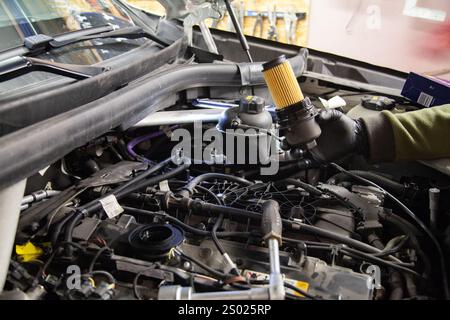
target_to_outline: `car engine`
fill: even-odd
[[[439,205],[438,193],[445,200],[447,177],[421,178],[410,167],[408,173],[394,179],[397,168],[372,167],[357,160],[347,160],[341,164],[319,162],[311,153],[320,131],[314,121],[317,110],[309,98],[276,82],[280,73],[268,71],[284,67],[282,58],[263,67],[269,72],[265,76],[278,109],[267,106],[263,98],[251,95],[236,101],[192,99],[189,106],[176,105],[153,115],[124,131],[114,130],[73,151],[62,159],[29,178],[16,237],[16,245],[5,288],[11,298],[26,299],[108,300],[112,299],[211,300],[283,299],[344,300],[426,299],[443,297],[445,291],[442,287],[446,274],[443,252],[423,224]],[[242,139],[240,146],[226,144],[222,149],[219,141]],[[422,212],[418,218],[409,208]]]
[[[157,137],[147,141],[144,161],[132,161],[122,151],[129,137],[112,134],[101,138],[78,150],[49,168],[43,176],[36,177],[36,185],[51,177],[47,185],[64,191],[41,190],[23,199],[15,257],[11,264],[8,284],[27,295],[48,295],[63,299],[212,299],[222,298],[257,299],[270,298],[270,291],[250,293],[250,288],[265,288],[270,283],[272,264],[277,262],[285,289],[284,297],[292,299],[391,299],[433,294],[435,289],[423,279],[433,277],[431,261],[420,231],[396,212],[382,190],[357,182],[352,175],[337,173],[328,167],[323,168],[306,159],[286,160],[276,177],[259,176],[257,168],[237,166],[198,165],[185,158],[176,166],[170,157],[171,129],[167,127],[146,135]],[[368,172],[386,187],[406,194],[418,190]],[[273,233],[280,242],[276,261],[266,235]],[[73,277],[76,270],[82,276],[72,284]],[[317,180],[315,186],[304,181]]]

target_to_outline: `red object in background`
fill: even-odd
[[[424,48],[427,54],[435,56],[447,55],[450,51],[450,21],[444,24],[437,27],[433,32],[432,36],[424,42],[423,48]]]

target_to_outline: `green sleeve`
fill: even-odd
[[[450,158],[450,105],[445,105],[402,114],[395,115],[389,112],[385,112],[385,116],[390,120],[393,130],[395,145],[395,160],[421,160],[441,158]]]
[[[388,111],[384,111],[377,117],[370,119],[364,120],[368,133],[370,158],[375,161],[383,161],[422,160],[444,158],[450,158],[450,105],[445,105],[399,114],[395,114]]]

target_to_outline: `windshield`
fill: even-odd
[[[115,1],[109,0],[0,0],[0,51],[21,45],[26,37],[41,34],[52,36],[88,28],[110,25],[116,28],[133,25],[132,20],[123,9]]]
[[[64,34],[94,28],[102,30],[109,26],[116,28],[130,27],[135,25],[121,3],[113,0],[0,0],[0,51],[13,50],[11,54],[16,54],[13,48],[23,47],[25,38],[38,34],[45,34],[53,37]],[[33,55],[33,57],[59,63],[81,65],[95,65],[123,55],[139,47],[148,42],[145,38],[134,39],[118,38],[103,38],[77,42]],[[40,89],[44,85],[49,85],[49,88],[61,81],[69,83],[75,80],[46,71],[32,71],[7,80],[0,81],[0,106],[9,99],[25,95]],[[153,47],[156,52],[159,47]]]

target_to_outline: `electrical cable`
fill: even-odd
[[[216,201],[218,205],[224,205],[223,201],[215,194],[210,190],[202,186],[199,186],[199,185],[195,187],[195,189],[206,192],[209,195]]]
[[[407,189],[405,185],[402,184],[387,178],[381,175],[368,171],[352,170],[347,171],[349,172],[369,180],[379,185],[388,191],[394,193],[398,195],[403,195]],[[337,184],[351,177],[345,173],[341,172],[333,176],[327,180],[327,184]]]
[[[278,176],[283,175],[291,175],[298,172],[319,167],[319,164],[309,159],[302,159],[292,163],[288,164],[280,167],[277,174]],[[260,168],[258,169],[251,170],[243,173],[243,176],[248,177],[250,177],[261,174],[261,170]],[[259,176],[261,180],[265,177],[263,176]]]
[[[190,159],[184,158],[183,164],[168,172],[145,180],[147,176],[159,170],[172,161],[172,158],[169,158],[164,161],[157,164],[143,174],[119,187],[107,194],[113,194],[118,200],[133,192],[149,185],[153,185],[178,175],[190,167],[191,163]],[[101,208],[102,205],[98,199],[92,201],[86,206],[78,208],[73,219],[69,223],[66,228],[65,235],[65,242],[71,242],[73,231],[76,226],[87,214],[92,212]],[[71,257],[71,249],[69,245],[66,249],[66,254]]]
[[[189,182],[183,189],[188,191],[191,195],[193,193],[193,189],[201,182],[213,178],[220,178],[236,182],[248,186],[253,185],[253,183],[243,178],[225,174],[213,173],[207,173],[198,176]],[[220,213],[212,229],[211,233],[211,237],[214,243],[218,250],[225,259],[231,260],[219,240],[217,236],[217,230],[221,225],[223,221],[224,215]],[[233,266],[231,271],[234,274],[238,275],[239,273],[237,269]],[[223,205],[222,201],[216,196],[214,194],[214,198],[218,201],[218,205]]]
[[[379,253],[381,250],[365,243],[334,232],[299,222],[283,219],[282,220],[284,226],[294,230],[302,230],[306,232],[330,239],[332,239],[336,241],[369,253]],[[261,220],[261,215],[251,211],[231,207],[221,206],[203,202],[203,201],[190,199],[192,201],[184,201],[177,204],[195,212],[208,212],[217,214],[222,213],[226,215],[241,217],[257,220]],[[389,255],[390,260],[401,263],[399,259]]]
[[[255,132],[262,133],[263,133],[272,137],[278,141],[280,142],[284,141],[283,139],[278,136],[270,130],[259,128],[259,127],[242,124],[240,124],[235,126],[236,129],[253,129],[257,131]]]
[[[112,274],[104,270],[96,270],[89,273],[89,274],[93,276],[100,275],[106,277],[110,282],[110,284],[116,285],[116,280]]]
[[[57,224],[52,231],[51,238],[51,242],[53,246],[57,246],[57,242],[62,230],[64,227],[68,222],[70,220],[74,217],[76,213],[75,210],[74,211],[70,213],[60,221]]]
[[[380,257],[384,257],[389,255],[394,254],[400,251],[403,247],[409,240],[409,237],[407,236],[401,239],[399,243],[390,249],[383,249],[383,251],[382,252],[373,254],[373,256]]]
[[[310,184],[304,182],[298,179],[290,178],[288,178],[283,180],[275,182],[275,184],[284,184],[284,185],[288,184],[292,184],[303,189],[308,192],[312,195],[316,196],[320,196],[323,195],[323,192]]]
[[[144,270],[137,273],[133,280],[133,290],[134,294],[138,300],[144,300],[142,296],[140,294],[138,290],[138,281],[140,277],[144,274],[146,270]]]
[[[104,253],[106,251],[111,251],[111,249],[107,246],[105,246],[98,250],[94,257],[93,258],[89,266],[88,271],[90,273],[92,273],[94,271],[94,267],[96,262],[103,252]]]
[[[195,228],[186,224],[182,222],[176,218],[166,214],[153,212],[141,209],[134,208],[126,206],[122,206],[126,212],[145,215],[158,216],[163,218],[179,226],[183,229],[188,232],[202,236],[211,236],[211,232]],[[247,238],[252,234],[249,232],[218,232],[217,235],[219,237],[238,237]],[[304,243],[308,245],[315,245],[323,247],[330,247],[331,244],[308,241],[299,240],[287,238],[283,238],[283,241],[288,242],[300,243]],[[375,248],[380,254],[382,251]],[[365,252],[357,252],[363,254]]]
[[[312,300],[323,300],[323,298],[311,295],[302,289],[295,286],[287,282],[284,282],[284,287],[288,288],[305,297]],[[257,285],[265,285],[269,284],[269,281],[267,280],[256,280],[250,279],[249,282],[250,284]],[[294,297],[299,298],[299,297],[294,296]],[[248,289],[250,288],[245,288]]]
[[[162,181],[167,180],[176,176],[187,170],[191,165],[191,160],[185,157],[183,163],[174,169],[161,175],[150,178],[128,186],[121,191],[117,192],[116,197],[119,200],[125,196],[133,192],[144,188],[150,185],[154,185]],[[160,163],[156,165],[157,167]]]
[[[431,231],[425,225],[410,209],[394,196],[390,193],[375,183],[371,181],[359,176],[352,173],[346,170],[338,165],[334,163],[329,164],[338,171],[348,174],[351,177],[361,182],[369,185],[379,189],[384,193],[387,198],[388,198],[396,204],[421,228],[430,239],[433,243],[437,250],[439,256],[441,273],[443,289],[446,299],[450,299],[450,293],[448,283],[447,271],[446,266],[445,259],[442,250],[438,241]]]
[[[156,216],[160,218],[170,222],[178,226],[187,232],[194,234],[194,235],[210,237],[212,232],[193,227],[172,216],[159,212],[153,212],[141,209],[139,209],[127,206],[121,206],[126,212],[135,214],[151,216],[153,217]],[[234,232],[217,232],[216,235],[221,238],[232,237],[248,238],[252,234],[249,232],[244,232],[236,231]]]
[[[152,132],[152,133],[137,137],[133,139],[128,143],[126,147],[128,154],[134,158],[134,159],[141,160],[146,163],[152,164],[153,162],[142,156],[141,156],[134,151],[134,147],[145,141],[151,140],[158,137],[165,135],[165,132],[161,130],[161,131]],[[171,125],[170,130],[172,130],[178,127],[179,126],[172,126]]]
[[[406,267],[402,264],[397,263],[393,263],[371,255],[355,250],[351,248],[341,248],[343,249],[339,249],[346,254],[351,256],[354,257],[354,255],[359,256],[365,260],[366,260],[373,263],[380,264],[405,272],[412,274],[419,278],[422,278],[422,276],[413,270]]]
[[[224,215],[225,214],[219,214],[219,216],[216,221],[212,229],[211,233],[211,237],[214,243],[218,250],[224,258],[225,262],[231,264],[231,273],[235,275],[240,275],[239,272],[232,261],[220,242],[220,241],[217,236],[217,230],[221,225],[223,221]]]
[[[322,298],[315,296],[314,296],[299,288],[289,283],[285,282],[284,281],[284,286],[289,289],[290,289],[303,296],[312,300],[323,300]]]
[[[172,162],[172,158],[167,158],[167,159],[151,167],[141,174],[102,196],[102,198],[109,197],[107,196],[114,195],[117,197],[130,187],[145,179],[152,174],[160,170]],[[77,207],[78,211],[82,211],[86,213],[91,213],[95,211],[100,209],[101,207],[100,199],[96,199],[78,208]],[[122,196],[127,195],[123,194]]]
[[[423,277],[419,274],[413,270],[406,267],[404,263],[394,263],[380,258],[373,255],[362,252],[348,247],[332,245],[328,244],[329,245],[308,245],[307,248],[310,249],[322,250],[331,251],[336,250],[333,248],[338,248],[338,251],[353,258],[360,260],[364,260],[396,269],[400,271],[406,272],[411,274],[417,277],[422,279]],[[288,239],[285,241],[294,242],[298,242],[294,239]]]
[[[394,227],[398,229],[402,232],[408,235],[410,242],[411,246],[413,247],[424,266],[423,265],[424,270],[423,273],[427,278],[432,272],[432,267],[430,259],[420,246],[419,241],[416,235],[424,236],[422,235],[424,234],[408,221],[401,217],[392,213],[387,214],[385,213],[380,213],[380,217],[384,223],[387,223]]]
[[[234,182],[241,184],[245,186],[250,186],[254,184],[254,183],[246,179],[239,177],[231,175],[219,173],[207,173],[198,176],[191,180],[183,189],[186,190],[191,194],[192,194],[195,187],[202,182],[211,179],[221,179]]]
[[[184,259],[190,262],[195,264],[212,275],[216,278],[220,280],[224,280],[228,278],[229,276],[212,268],[198,260],[187,255],[176,249],[174,251]]]
[[[57,245],[57,246],[53,248],[53,251],[50,256],[45,263],[40,269],[35,276],[32,282],[34,287],[38,282],[39,284],[39,280],[45,272],[58,253],[61,246],[68,245],[72,246],[82,251],[86,251],[84,250],[86,249],[79,244],[72,242],[62,242]]]
[[[224,215],[225,214],[220,214],[215,223],[212,229],[211,234],[212,239],[218,250],[222,255],[226,255],[224,254],[226,253],[217,236],[217,231],[218,229],[221,225],[223,221]]]

